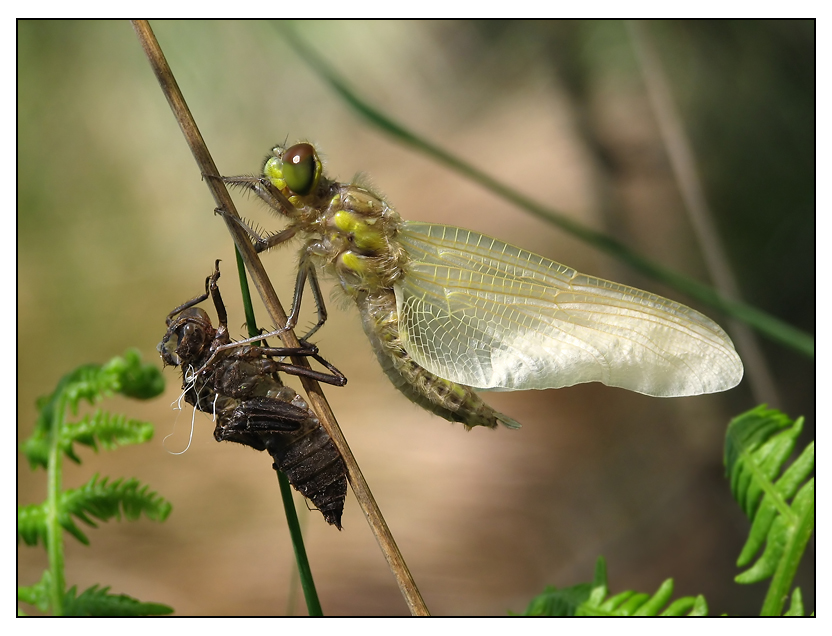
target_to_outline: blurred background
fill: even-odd
[[[653,592],[666,577],[675,578],[675,596],[705,594],[712,613],[757,614],[767,585],[739,586],[732,581],[748,527],[723,478],[722,441],[728,419],[756,405],[747,381],[725,394],[662,401],[593,383],[565,389],[485,395],[488,402],[524,424],[520,431],[465,431],[413,406],[393,389],[378,366],[353,308],[330,302],[330,320],[315,338],[323,354],[349,377],[348,387],[325,392],[431,612],[437,615],[499,615],[520,611],[547,585],[566,586],[590,580],[597,555],[606,556],[611,589]],[[106,361],[134,346],[153,362],[169,310],[200,292],[216,258],[223,259],[223,288],[234,338],[244,334],[232,243],[128,22],[20,22],[18,33],[18,439],[32,433],[36,400],[77,364]],[[299,22],[293,27],[367,99],[421,135],[576,220],[614,236],[646,256],[704,282],[710,282],[667,157],[626,24],[614,21],[408,22]],[[815,327],[815,35],[812,21],[664,21],[647,23],[642,31],[658,54],[696,158],[707,199],[747,301],[814,335]],[[210,418],[197,413],[193,443],[185,454],[192,414],[172,410],[182,379],[167,368],[168,391],[148,404],[115,399],[101,406],[156,423],[152,443],[98,454],[82,448],[83,465],[65,464],[65,487],[77,487],[95,474],[138,478],[173,503],[167,522],[106,523],[90,533],[91,548],[66,538],[68,585],[111,585],[112,591],[173,606],[180,615],[305,615],[270,457],[240,446],[214,442]],[[725,325],[726,317],[650,280],[385,136],[358,119],[266,22],[186,22],[151,23],[222,174],[256,173],[273,144],[308,139],[318,146],[330,175],[346,181],[363,172],[404,218],[467,226],[590,273],[654,291],[694,306]],[[300,502],[310,560],[326,615],[402,615],[408,610],[350,491],[340,534]],[[807,416],[806,443],[815,433],[815,362],[774,343],[759,340],[778,393],[765,398],[794,417]],[[298,242],[263,258],[278,294],[290,304]],[[41,502],[46,493],[44,471],[33,473],[18,453],[18,504]],[[42,548],[18,547],[18,584],[37,582],[47,561]],[[798,578],[808,610],[815,610],[813,540]],[[243,215],[272,230],[280,224],[257,202],[237,195]]]

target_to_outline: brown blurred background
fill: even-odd
[[[594,384],[558,390],[487,395],[488,402],[523,423],[521,431],[466,431],[411,406],[381,373],[352,308],[330,303],[330,320],[315,340],[327,358],[349,376],[349,386],[326,393],[431,611],[438,615],[519,613],[547,585],[566,586],[591,579],[597,555],[607,557],[611,590],[654,591],[667,576],[676,579],[676,596],[704,593],[713,613],[758,614],[766,585],[740,586],[731,581],[749,525],[731,498],[721,467],[722,437],[729,418],[756,405],[746,381],[726,394],[671,400],[655,399]],[[30,435],[36,414],[33,402],[78,364],[105,361],[134,345],[153,362],[169,309],[200,292],[215,258],[224,260],[222,284],[234,337],[244,334],[231,242],[128,22],[22,22],[18,23],[18,437]],[[617,21],[519,22],[315,22],[294,26],[366,98],[422,135],[579,221],[615,236],[649,257],[705,282],[708,278],[662,144],[625,25]],[[664,65],[735,273],[748,301],[814,334],[814,191],[815,43],[813,22],[650,22],[645,28]],[[112,591],[172,605],[180,615],[304,614],[275,476],[268,455],[213,440],[211,419],[197,414],[193,444],[184,455],[191,416],[170,409],[179,392],[180,377],[168,368],[166,394],[147,404],[112,399],[102,407],[155,422],[157,435],[150,444],[97,454],[82,449],[83,466],[66,463],[64,486],[77,487],[95,473],[138,478],[174,503],[168,522],[107,523],[90,532],[91,548],[66,538],[68,585],[112,585]],[[588,272],[693,303],[484,191],[360,122],[287,45],[271,24],[252,22],[157,22],[152,25],[222,173],[252,173],[274,143],[307,139],[319,145],[330,174],[346,180],[363,171],[405,218],[456,224],[490,234]],[[350,492],[340,533],[300,503],[312,566],[325,614],[405,615],[406,606]],[[814,362],[765,340],[761,343],[786,413],[807,416],[806,442],[814,435]],[[291,297],[297,243],[263,259],[285,304]],[[18,455],[18,503],[40,502],[45,496],[45,478]],[[18,547],[18,584],[33,584],[47,563],[42,548]],[[814,610],[814,542],[798,577],[808,609]],[[279,224],[254,202],[242,201],[242,213],[271,229]],[[697,307],[725,325],[725,316]]]

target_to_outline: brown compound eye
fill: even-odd
[[[313,146],[308,143],[300,143],[289,148],[284,152],[282,170],[285,181],[290,190],[299,195],[309,194],[317,184],[321,171],[321,165]]]

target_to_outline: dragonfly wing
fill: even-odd
[[[593,381],[661,397],[695,395],[725,390],[738,384],[743,374],[743,366],[727,334],[709,318],[679,303],[637,289],[582,274],[540,256],[474,232],[445,225],[405,222],[397,236],[410,257],[405,274],[395,287],[402,345],[418,364],[440,377],[475,388],[501,390],[557,388]]]

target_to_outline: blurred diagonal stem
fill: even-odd
[[[301,39],[292,28],[276,22],[275,27],[287,40],[302,60],[306,63],[358,114],[372,124],[399,140],[454,170],[504,199],[539,217],[618,259],[640,272],[749,325],[765,336],[810,358],[814,358],[814,337],[807,333],[749,304],[728,298],[718,293],[711,287],[645,258],[610,236],[587,227],[503,184],[454,155],[426,140],[371,105],[356,94],[328,63]]]
[[[147,20],[134,20],[133,26],[165,96],[171,107],[202,174],[209,177],[205,179],[218,207],[227,212],[226,225],[271,318],[275,325],[285,325],[286,316],[262,264],[247,234],[232,218],[240,218],[225,186],[221,180],[217,169]],[[309,403],[341,454],[346,466],[350,484],[413,615],[428,615],[428,611],[357,463],[317,382],[311,378],[300,375],[300,380],[309,398]],[[281,339],[286,347],[296,348],[300,345],[293,331],[289,330],[281,334]],[[308,361],[302,357],[292,357],[293,364],[308,367]]]
[[[650,102],[658,124],[659,131],[669,157],[671,167],[711,278],[722,296],[733,301],[741,301],[741,294],[713,220],[698,173],[691,145],[672,97],[669,84],[644,23],[638,20],[627,20],[626,25],[639,62]],[[729,328],[742,357],[756,402],[776,406],[780,405],[780,398],[766,361],[755,335],[748,326],[732,318]]]

